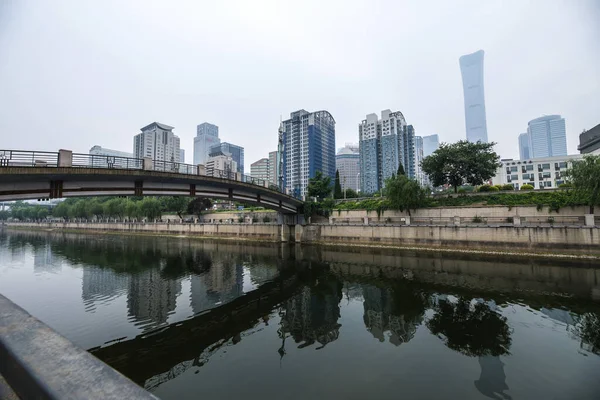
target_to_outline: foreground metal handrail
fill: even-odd
[[[13,150],[0,150],[0,167],[56,167],[58,164],[58,152],[33,151]]]
[[[101,399],[145,399],[159,399],[143,389],[127,378],[86,351],[76,346],[65,338],[0,294],[0,372],[15,393],[22,399],[84,399],[88,400]]]
[[[137,170],[143,169],[143,159],[126,157],[90,154],[72,153],[72,167],[97,168]]]

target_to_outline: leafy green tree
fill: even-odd
[[[49,212],[48,208],[39,206],[37,209],[36,212],[37,215],[35,216],[39,219],[44,219],[48,216]]]
[[[334,187],[334,197],[335,199],[339,199],[343,198],[342,188],[340,182],[339,170],[336,170],[335,180]]]
[[[125,205],[125,214],[128,218],[132,219],[134,218],[138,218],[141,216],[140,203],[139,201],[129,200],[128,199]]]
[[[6,210],[0,210],[0,220],[2,220],[3,221],[8,219],[11,215],[10,216],[10,211]]]
[[[307,190],[308,197],[316,197],[319,201],[329,196],[332,190],[331,185],[331,178],[329,177],[323,176],[322,171],[316,171],[315,177],[309,179]]]
[[[66,218],[69,216],[69,212],[70,206],[66,201],[63,201],[58,204],[52,209],[52,215],[57,218]]]
[[[402,176],[406,175],[405,172],[404,168],[402,163],[399,163],[396,176]]]
[[[140,210],[142,214],[150,220],[159,219],[162,215],[161,204],[159,200],[153,197],[145,197],[141,202]]]
[[[358,193],[354,190],[350,188],[349,187],[346,191],[345,197],[349,199],[352,198],[357,198],[359,197]]]
[[[573,187],[574,192],[587,199],[587,204],[590,208],[590,214],[594,214],[594,208],[596,205],[600,205],[600,156],[586,156],[581,160],[573,161],[572,167],[568,169],[567,176]]]
[[[212,203],[210,199],[202,197],[196,197],[189,202],[187,208],[187,213],[190,214],[196,215],[200,218],[201,212],[212,208]]]
[[[122,198],[114,198],[104,203],[103,207],[103,211],[104,215],[107,215],[116,218],[122,218],[125,214],[125,210],[126,200]]]
[[[410,210],[414,210],[425,205],[426,199],[426,192],[415,180],[409,179],[404,175],[398,175],[387,179],[385,183],[385,189],[389,203],[391,208],[402,211],[406,210],[410,217],[411,213]]]
[[[187,208],[190,201],[189,198],[181,196],[171,196],[164,199],[166,200],[165,207],[166,205],[166,210],[175,212],[181,220],[183,218],[183,213],[187,211]]]
[[[429,177],[434,186],[451,185],[454,189],[456,194],[459,187],[466,183],[475,186],[480,185],[494,176],[497,169],[500,165],[499,161],[500,157],[493,150],[494,143],[471,142],[463,140],[452,144],[442,143],[438,149],[432,154],[424,159],[422,163],[422,169]]]
[[[69,209],[69,212],[68,217],[71,218],[84,218],[87,216],[86,212],[85,199],[80,199],[75,201]]]
[[[104,208],[102,203],[96,198],[92,198],[94,199],[88,199],[84,200],[85,204],[86,211],[86,215],[88,218],[96,216],[96,217],[100,217],[102,216],[104,212]]]

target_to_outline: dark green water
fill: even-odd
[[[174,238],[125,237],[6,231],[0,233],[0,292],[52,327],[163,399],[516,399],[600,399],[600,266],[583,262],[516,260],[467,256],[459,259],[440,254],[359,249],[348,251],[311,247],[202,241]]]

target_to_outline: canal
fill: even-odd
[[[271,244],[201,241],[196,239],[73,234],[50,232],[0,231],[0,292],[66,337],[163,399],[276,399],[544,399],[600,399],[600,265],[591,262],[532,259],[503,259],[497,256],[440,254],[379,249],[338,249]]]

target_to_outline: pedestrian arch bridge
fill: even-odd
[[[281,190],[276,184],[231,171],[224,171],[207,169],[204,165],[192,165],[154,160],[147,158],[141,159],[133,158],[72,153],[69,149],[50,152],[0,150],[0,201],[32,199],[46,199],[87,196],[200,196],[242,202],[271,209],[291,216],[299,214],[302,201],[293,197]]]

